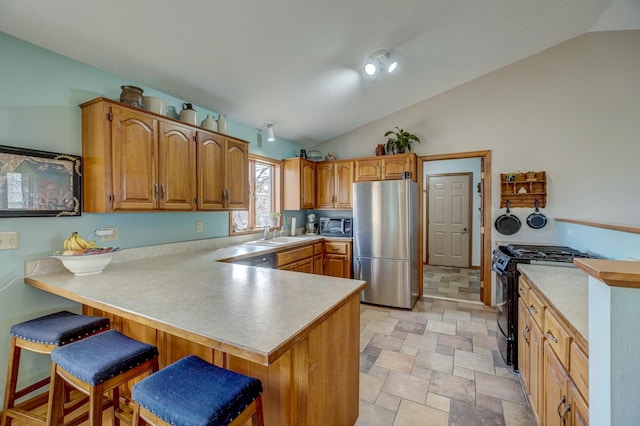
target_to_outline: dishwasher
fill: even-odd
[[[233,261],[232,263],[237,264],[266,268],[275,269],[276,267],[276,253],[267,253],[251,257],[241,259]]]

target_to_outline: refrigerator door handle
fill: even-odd
[[[358,279],[362,280],[362,265],[359,258],[356,258],[356,259],[358,266],[357,271],[355,271],[355,275],[359,278]]]

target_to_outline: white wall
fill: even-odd
[[[384,132],[398,125],[421,136],[422,143],[413,147],[419,156],[491,149],[492,153],[492,220],[504,212],[499,206],[499,174],[517,170],[545,170],[548,177],[548,206],[542,211],[551,219],[556,217],[585,219],[640,226],[640,166],[640,30],[589,33],[568,41],[374,122],[315,147],[324,153],[334,150],[341,159],[373,155],[376,144],[385,142]],[[492,239],[540,242],[557,241],[556,221],[551,220],[542,230],[531,230],[525,225],[516,235],[503,237],[492,228]],[[513,209],[523,222],[534,209]]]

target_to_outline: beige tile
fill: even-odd
[[[375,334],[375,333],[367,331],[361,331],[360,336],[360,352],[362,352],[367,346]]]
[[[494,349],[498,349],[496,337],[481,333],[473,334],[473,344],[474,348],[482,347],[483,348]]]
[[[397,413],[402,398],[385,392],[380,392],[376,401],[375,404],[382,407]]]
[[[429,370],[439,371],[451,374],[453,370],[453,356],[441,354],[433,352],[419,351],[415,359],[415,365],[421,367],[431,369]]]
[[[470,312],[461,311],[457,310],[445,310],[443,314],[443,319],[451,318],[454,319],[458,320],[471,321],[471,316]]]
[[[371,340],[369,345],[373,347],[395,351],[399,350],[403,346],[404,338],[393,336],[387,335],[375,334]]]
[[[434,371],[431,377],[429,391],[445,397],[473,404],[475,403],[475,390],[474,381],[444,373],[442,372]]]
[[[396,415],[395,412],[365,401],[361,400],[359,404],[359,416],[354,426],[392,426]]]
[[[378,377],[386,380],[390,371],[388,368],[385,368],[374,364],[369,370],[368,374],[374,376],[374,377]]]
[[[435,352],[440,334],[430,331],[425,331],[423,335],[408,334],[404,341],[404,346],[407,346],[421,350]]]
[[[429,320],[426,327],[426,330],[435,332],[440,333],[455,335],[456,333],[456,324],[452,323],[442,322],[444,321]],[[464,322],[463,320],[458,322]]]
[[[528,407],[524,405],[518,404],[508,401],[502,401],[505,424],[505,426],[535,426],[534,416],[531,411]]]
[[[458,307],[461,308],[476,310],[482,310],[484,305],[482,303],[478,302],[458,302]]]
[[[392,426],[449,426],[449,414],[445,412],[426,406],[409,401],[403,400],[401,403],[394,422]]]
[[[389,314],[388,312],[383,311],[379,311],[371,309],[368,309],[361,313],[361,319],[369,320],[384,321],[388,318]]]
[[[486,356],[492,358],[492,350],[488,348],[474,346],[473,354],[474,353],[480,355]]]
[[[416,322],[422,324],[426,324],[427,320],[428,320],[427,315],[421,314],[411,311],[404,311],[394,310],[389,313],[389,318],[392,318],[400,320]]]
[[[424,379],[395,371],[391,371],[383,386],[382,390],[387,393],[421,404],[425,403],[429,385],[429,380]]]
[[[521,404],[525,403],[524,397],[522,393],[520,383],[515,378],[513,379],[505,378],[487,374],[480,372],[476,372],[476,392],[485,395],[491,396],[502,400],[506,400]]]
[[[404,345],[400,348],[399,352],[401,353],[415,357],[417,354],[418,350],[417,348],[405,345]]]
[[[426,403],[426,405],[444,412],[450,412],[450,398],[444,397],[440,395],[433,393],[428,393]]]
[[[384,379],[372,376],[368,374],[360,373],[359,390],[360,388],[360,399],[370,402],[374,403],[376,401],[384,383]]]
[[[443,312],[434,312],[430,311],[430,312],[425,313],[425,318],[426,316],[427,320],[431,320],[442,321],[443,317]]]
[[[471,352],[473,348],[472,339],[465,337],[458,336],[445,334],[440,334],[438,340],[438,345],[446,347],[453,349],[458,349],[467,351]]]
[[[378,357],[374,365],[392,370],[403,372],[409,374],[413,366],[415,360],[414,356],[404,354],[392,351],[387,350],[383,350]]]
[[[467,369],[462,367],[454,366],[453,373],[454,376],[456,376],[471,380],[475,380],[475,374],[474,370]]]
[[[397,324],[398,320],[396,319],[387,319],[383,321],[375,320],[371,320],[364,329],[363,332],[371,332],[380,334],[385,335],[391,335],[395,328]]]
[[[474,323],[470,321],[466,321],[458,320],[456,324],[458,331],[464,332],[484,334],[484,335],[488,334],[487,329],[485,324]]]
[[[433,370],[415,365],[415,362],[410,375],[422,378],[428,380],[430,380]]]
[[[473,353],[457,350],[456,349],[454,357],[454,366],[460,367],[489,374],[495,374],[495,370],[492,356],[483,354]]]

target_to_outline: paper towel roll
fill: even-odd
[[[296,218],[294,217],[292,217],[291,222],[291,230],[290,234],[291,236],[295,236],[296,234]]]

